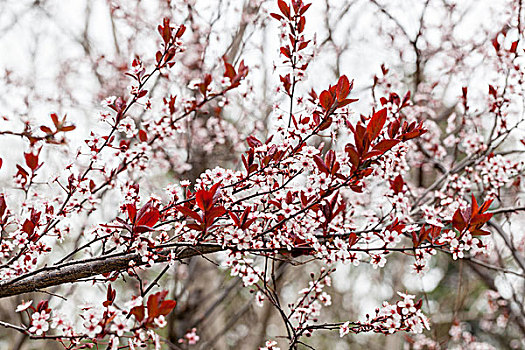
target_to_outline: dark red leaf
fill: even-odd
[[[24,158],[25,156],[26,163],[31,170],[34,171],[39,167],[38,160],[38,158],[39,154],[28,153],[24,153]]]
[[[302,16],[308,9],[312,4],[311,3],[309,4],[303,5],[300,9],[298,14]]]
[[[160,217],[160,213],[158,209],[152,206],[149,210],[142,214],[137,215],[137,219],[136,226],[140,226],[153,227],[158,221]]]
[[[337,106],[338,108],[343,107],[351,103],[358,101],[358,99],[344,99],[343,101],[339,102],[338,102]]]
[[[403,187],[405,183],[401,175],[397,175],[394,179],[395,180],[390,180],[390,187],[394,192],[396,194],[403,191]]]
[[[67,125],[69,126],[62,126],[60,129],[60,131],[65,132],[71,131],[77,128],[75,127],[77,126],[71,125]]]
[[[59,127],[59,123],[58,116],[56,113],[51,113],[50,116],[54,124],[57,128]]]
[[[49,127],[45,126],[41,126],[40,129],[47,134],[51,134],[53,133],[51,129]]]
[[[228,77],[232,82],[236,74],[235,70],[231,64],[227,62],[226,57],[223,57],[223,61],[225,66],[225,71],[224,76]]]
[[[350,248],[357,243],[358,238],[357,237],[357,236],[355,232],[351,232],[353,233],[350,233],[349,238],[349,245],[348,247]]]
[[[498,52],[500,49],[500,45],[498,41],[498,35],[496,35],[492,41],[492,44],[496,51]]]
[[[354,146],[350,144],[348,144],[347,146],[346,144],[345,150],[347,153],[353,166],[356,168],[359,166],[359,156]]]
[[[270,13],[270,16],[280,21],[284,19],[285,18],[280,15],[275,13]]]
[[[282,47],[281,46],[280,51],[285,57],[290,58],[291,58],[291,53],[289,48],[287,47]]]
[[[251,135],[249,136],[248,136],[246,140],[249,146],[254,148],[262,146],[262,142],[255,137],[256,136]]]
[[[241,222],[238,216],[234,213],[230,211],[228,211],[228,213],[230,217],[234,222],[236,226],[240,228],[241,226]]]
[[[148,318],[152,319],[160,315],[159,310],[160,306],[167,294],[167,291],[163,291],[150,295],[147,302]]]
[[[202,189],[197,191],[195,196],[197,205],[202,211],[206,211],[207,210],[211,207],[212,203],[212,195],[207,191]]]
[[[226,213],[226,211],[224,207],[220,206],[221,207],[214,207],[209,210],[206,214],[206,222],[208,227],[211,225],[216,218],[221,216]]]
[[[135,204],[133,204],[129,203],[125,205],[129,220],[132,222],[134,222],[136,215],[136,208]]]
[[[314,155],[313,157],[314,161],[318,167],[320,171],[328,174],[329,173],[329,169],[328,168],[322,159],[322,158],[317,155]]]
[[[202,222],[202,219],[200,215],[196,212],[184,206],[178,206],[175,208],[183,214],[183,215],[188,216],[194,219],[199,222]]]
[[[290,19],[290,9],[287,4],[286,4],[284,0],[278,0],[278,6],[281,12],[286,18]]]
[[[336,91],[337,101],[339,102],[343,101],[348,95],[350,91],[350,83],[346,75],[344,75],[339,78],[337,85],[337,89]]]
[[[161,315],[165,316],[171,312],[176,305],[177,304],[175,300],[164,300],[161,304],[158,311],[159,313],[159,315]]]
[[[145,312],[145,307],[141,305],[142,306],[138,306],[134,307],[130,310],[130,314],[134,315],[134,316],[138,322],[142,322],[144,320]]]
[[[390,123],[388,129],[388,134],[390,138],[394,138],[399,130],[400,126],[400,121],[397,119]]]
[[[320,103],[324,110],[329,110],[333,103],[333,99],[331,94],[327,91],[326,90],[322,92],[319,98]]]
[[[379,151],[383,153],[384,153],[389,150],[400,142],[399,140],[391,139],[387,139],[381,141],[373,147],[373,151]]]
[[[298,32],[301,33],[304,31],[305,25],[306,22],[305,17],[301,17],[299,20],[297,30],[298,28]]]
[[[146,142],[148,138],[147,135],[147,133],[142,129],[140,129],[138,134],[139,136],[140,141],[142,142]]]
[[[321,131],[325,130],[331,126],[333,120],[332,117],[329,116],[325,118],[319,126],[319,130]]]
[[[3,192],[1,195],[0,193],[0,223],[7,209],[7,207],[5,199]]]
[[[465,229],[466,225],[466,221],[460,209],[458,208],[454,214],[453,217],[452,224],[454,228],[460,232],[461,232]]]
[[[181,24],[178,29],[175,35],[176,38],[180,38],[184,34],[186,30],[186,26],[182,24]]]
[[[384,108],[379,111],[375,113],[374,114],[370,120],[367,126],[366,130],[370,141],[372,141],[376,138],[377,138],[383,127],[386,121],[387,116],[387,112],[386,108]]]

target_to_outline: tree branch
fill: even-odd
[[[87,259],[77,260],[54,266],[44,267],[28,274],[17,277],[12,280],[0,284],[0,298],[32,292],[45,288],[75,282],[87,278],[106,273],[125,270],[130,267],[130,262],[134,262],[136,266],[145,265],[140,254],[136,253],[120,253],[105,256]],[[224,249],[220,246],[216,245],[197,245],[184,248],[177,254],[177,259],[183,259],[198,255],[213,253]],[[167,261],[167,257],[170,252],[180,250],[180,248],[163,250],[159,255],[160,259],[157,262]]]

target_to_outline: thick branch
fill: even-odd
[[[20,276],[0,284],[0,299],[7,297],[36,291],[40,291],[44,288],[75,282],[102,274],[125,270],[130,267],[130,262],[134,262],[134,266],[146,265],[139,253],[118,253],[92,258],[72,261],[52,266],[47,266]],[[191,245],[187,243],[170,243],[157,248],[164,249],[156,254],[160,257],[155,262],[164,262],[168,260],[167,256],[173,251],[178,259],[184,259],[199,255],[209,254],[221,251],[233,250],[263,254],[275,254],[279,252],[286,254],[298,253],[300,255],[315,251],[314,247],[302,247],[289,250],[285,248],[278,249],[270,248],[259,248],[239,249],[233,246],[224,246],[214,243],[201,243],[197,245]],[[402,252],[420,249],[432,248],[432,245],[422,245],[417,247],[402,247],[385,249],[385,247],[367,248],[350,248],[349,251],[371,252],[384,250]]]
[[[136,266],[145,265],[140,254],[134,253],[122,254],[122,253],[93,258],[73,261],[55,266],[45,267],[14,279],[0,284],[0,298],[36,291],[45,288],[74,282],[102,274],[117,271],[122,271],[128,269],[132,260]],[[212,253],[222,250],[222,247],[215,245],[213,246],[199,245],[182,249],[178,248],[164,250],[158,255],[162,257],[157,262],[167,261],[166,256],[172,251],[178,252],[176,258],[183,259],[198,255]]]

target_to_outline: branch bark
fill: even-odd
[[[40,290],[44,288],[75,282],[87,278],[110,272],[127,270],[130,266],[130,262],[134,262],[136,266],[145,265],[140,254],[136,253],[121,253],[92,258],[73,261],[54,266],[45,267],[0,284],[0,298],[23,294]],[[166,249],[160,252],[160,259],[156,262],[162,262],[167,261],[166,257],[172,251],[177,252],[177,259],[185,259],[193,256],[214,253],[224,249],[220,246],[216,245],[197,245],[181,249],[181,248]]]

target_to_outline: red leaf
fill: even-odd
[[[163,301],[167,294],[167,291],[163,291],[150,295],[147,302],[148,318],[152,319],[160,315],[159,311],[159,307],[160,305]]]
[[[145,314],[145,307],[141,305],[142,306],[138,306],[134,307],[130,310],[130,314],[134,315],[136,319],[138,322],[142,322],[144,318]]]
[[[57,128],[59,127],[59,123],[58,116],[56,113],[51,113],[50,116],[54,124]]]
[[[381,141],[373,147],[373,151],[379,151],[383,153],[384,153],[389,150],[400,142],[399,140],[391,139],[386,139],[388,140],[383,140]]]
[[[308,9],[312,4],[312,3],[304,5],[303,5],[300,10],[299,12],[299,16],[300,15],[302,16]]]
[[[221,181],[217,183],[212,186],[209,191],[211,192],[213,197],[215,197],[217,191],[221,185],[222,183],[222,181]]]
[[[5,199],[3,192],[1,195],[0,193],[0,223],[7,209],[7,207]]]
[[[333,98],[331,94],[327,91],[326,90],[322,92],[319,98],[320,103],[324,110],[329,110],[333,103]]]
[[[245,208],[241,217],[241,221],[244,223],[245,223],[252,209],[253,208],[249,206]]]
[[[417,248],[421,242],[420,243],[419,236],[416,232],[411,232],[412,238],[412,240],[414,248]],[[424,227],[423,225],[422,230]]]
[[[399,175],[395,177],[394,180],[390,180],[390,187],[394,192],[396,194],[403,191],[403,187],[405,183],[401,175]]]
[[[318,167],[320,171],[328,174],[329,173],[329,169],[328,168],[322,159],[322,158],[317,155],[314,155],[313,157],[314,161]]]
[[[214,207],[207,211],[206,216],[206,222],[208,228],[213,222],[216,218],[222,216],[226,211],[224,207],[220,206],[221,207]]]
[[[20,166],[21,165],[16,164],[16,166],[18,170],[17,174],[15,175],[20,176],[24,177],[22,178],[27,178],[28,174],[29,175],[25,169]]]
[[[494,199],[493,198],[485,202],[480,206],[479,211],[481,213],[486,212],[484,211],[488,210]]]
[[[287,47],[282,47],[281,46],[280,51],[285,57],[290,58],[291,58],[291,53],[289,48]]]
[[[298,32],[301,33],[304,31],[305,25],[306,22],[305,17],[301,17],[299,20],[298,25]]]
[[[322,131],[328,128],[329,128],[332,123],[333,120],[332,117],[329,116],[325,118],[319,126],[319,130]]]
[[[171,29],[169,25],[169,19],[167,23],[166,21],[166,17],[164,20],[164,25],[162,35],[163,40],[166,44],[170,41],[171,37]]]
[[[400,121],[397,119],[390,123],[388,129],[388,134],[390,138],[396,137],[395,136],[399,130],[400,126]]]
[[[141,233],[155,231],[155,229],[150,226],[142,225],[136,225],[133,230],[133,232],[137,233]]]
[[[359,166],[359,156],[354,146],[350,144],[348,144],[347,146],[346,144],[345,150],[350,158],[350,160],[353,166],[356,168]]]
[[[185,32],[186,30],[186,26],[182,24],[181,24],[178,29],[175,35],[176,38],[180,38]]]
[[[197,191],[195,196],[197,205],[202,211],[206,211],[207,210],[211,207],[212,203],[212,195],[207,191],[202,189]]]
[[[278,6],[281,12],[286,18],[290,19],[290,9],[286,3],[285,4],[284,0],[278,0]]]
[[[45,126],[41,126],[40,129],[47,134],[51,134],[53,133],[51,129],[49,127]]]
[[[345,99],[340,102],[338,102],[337,106],[338,108],[343,107],[351,103],[358,101],[358,99]]]
[[[489,84],[489,94],[493,96],[495,99],[497,96],[497,91],[495,87],[493,85]]]
[[[236,226],[240,228],[241,226],[241,222],[238,216],[234,213],[230,211],[228,211],[228,213],[230,217],[234,222]]]
[[[262,146],[262,142],[259,140],[254,136],[250,135],[251,136],[248,136],[246,140],[249,146],[254,148]]]
[[[416,130],[403,134],[401,137],[402,140],[405,141],[418,137],[427,132],[424,130],[416,129]]]
[[[223,57],[223,61],[225,66],[225,71],[224,76],[228,77],[232,82],[236,74],[235,70],[231,64],[227,62],[226,57]]]
[[[136,215],[136,208],[135,204],[126,204],[126,209],[128,216],[129,220],[132,222],[134,222]]]
[[[350,83],[346,75],[344,75],[339,78],[337,85],[337,89],[336,91],[337,101],[339,102],[343,101],[348,95],[350,91],[351,87]]]
[[[62,126],[60,130],[60,131],[65,132],[71,131],[77,128],[75,127],[77,126],[71,125],[67,125],[69,126]]]
[[[498,41],[498,35],[496,35],[492,41],[492,44],[496,51],[498,52],[500,48],[500,45]]]
[[[485,230],[477,229],[475,229],[471,231],[471,235],[475,236],[480,235],[490,235],[490,232]]]
[[[175,300],[164,300],[161,304],[159,308],[159,315],[161,315],[165,316],[171,312],[176,305],[177,304]]]
[[[411,93],[409,90],[405,95],[401,104],[401,107],[399,108],[402,108],[408,105],[409,103],[410,98],[411,94]]]
[[[373,141],[378,136],[382,129],[386,121],[387,116],[387,112],[386,108],[383,108],[383,109],[375,113],[374,114],[370,120],[367,126],[367,130],[366,130],[370,141]]]
[[[475,216],[478,213],[479,209],[477,201],[474,195],[475,194],[471,194],[471,217]]]
[[[275,13],[270,13],[270,16],[280,21],[284,19],[285,18],[280,15]]]
[[[175,208],[183,214],[183,215],[188,216],[194,219],[199,222],[202,222],[202,219],[200,215],[196,212],[184,206],[178,206]]]
[[[202,224],[198,224],[192,223],[194,224],[187,224],[186,226],[191,229],[198,231],[203,231],[204,229],[204,225]]]
[[[147,135],[147,134],[144,130],[140,129],[138,134],[139,136],[139,138],[141,142],[146,142],[148,138]]]
[[[30,236],[33,234],[35,227],[34,223],[31,221],[26,219],[26,220],[22,226],[22,231],[25,232]]]
[[[39,167],[38,162],[38,152],[37,154],[29,153],[24,153],[24,158],[25,156],[26,163],[32,171],[34,171]]]
[[[349,248],[351,248],[356,243],[358,239],[357,240],[357,236],[355,232],[352,232],[349,236]]]
[[[140,226],[153,227],[158,221],[160,217],[160,213],[158,209],[152,206],[149,210],[142,215],[139,215],[136,224],[136,226]]]
[[[385,152],[374,150],[376,151],[372,150],[362,155],[362,159],[364,160],[369,159],[376,156],[382,155]]]
[[[466,226],[466,222],[462,214],[460,209],[458,208],[454,214],[453,217],[452,224],[454,228],[460,232],[462,232]]]
[[[484,214],[479,214],[475,215],[471,218],[470,223],[472,225],[477,225],[481,224],[482,225],[489,221],[492,217],[494,215],[490,213],[486,213]]]
[[[325,163],[329,169],[332,169],[335,163],[336,159],[335,152],[332,150],[330,150],[326,153],[325,158]]]

